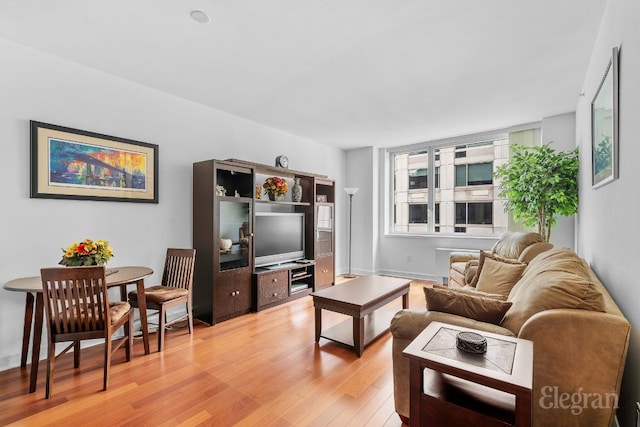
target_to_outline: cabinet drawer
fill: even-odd
[[[259,307],[288,298],[289,287],[288,280],[289,278],[287,269],[284,271],[279,271],[270,273],[260,274],[257,279],[258,300],[257,302]]]

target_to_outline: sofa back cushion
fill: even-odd
[[[521,278],[512,289],[507,299],[512,305],[503,318],[501,325],[518,335],[523,324],[533,315],[544,310],[565,308],[598,311],[604,311],[604,299],[591,277],[588,266],[572,251],[564,248],[546,251],[537,256],[526,268]]]
[[[532,232],[519,232],[507,231],[501,236],[492,249],[492,252],[501,257],[512,259],[518,259],[523,251],[529,246],[535,243],[544,242],[544,238],[540,234]]]

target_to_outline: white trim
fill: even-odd
[[[543,122],[534,122],[506,128],[472,134],[468,134],[436,140],[422,142],[401,146],[386,148],[385,150],[387,154],[394,154],[400,152],[404,152],[423,149],[429,147],[433,147],[468,144],[487,140],[496,139],[503,137],[509,133],[525,130],[541,128]]]

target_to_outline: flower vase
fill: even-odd
[[[276,194],[275,197],[275,201],[284,201],[285,199],[285,194]]]
[[[300,202],[302,199],[302,187],[300,183],[300,178],[294,178],[294,184],[292,188],[292,200],[295,202]]]
[[[270,201],[274,201],[276,200],[275,197],[276,195],[273,193],[268,193],[268,197]]]

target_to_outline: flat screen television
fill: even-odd
[[[305,217],[303,213],[259,212],[255,213],[254,233],[255,267],[261,267],[290,262],[305,258]]]

